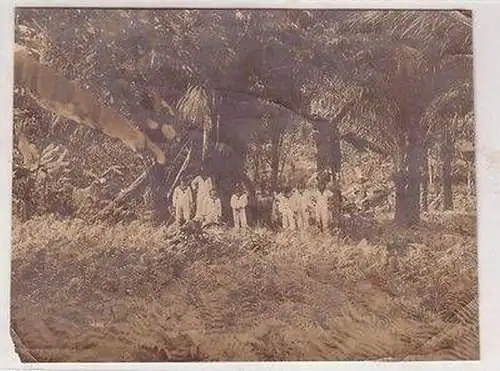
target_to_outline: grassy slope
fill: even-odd
[[[17,333],[38,361],[143,361],[188,360],[349,360],[372,359],[477,359],[479,355],[477,314],[477,263],[474,219],[450,215],[453,221],[442,228],[444,215],[438,221],[428,221],[414,231],[398,231],[388,222],[378,226],[377,240],[359,242],[314,234],[308,236],[280,234],[275,235],[261,229],[240,236],[231,231],[213,230],[196,238],[181,234],[167,235],[167,230],[138,223],[111,226],[87,224],[80,220],[61,222],[47,216],[23,223],[13,220],[12,319]],[[396,255],[385,247],[399,245]]]

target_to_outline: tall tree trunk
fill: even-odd
[[[424,211],[428,211],[428,206],[429,184],[429,171],[430,173],[429,159],[428,150],[426,149],[424,153],[423,165],[422,174],[422,181],[421,185],[422,191],[421,202],[422,210]]]
[[[406,156],[406,166],[398,169],[394,176],[394,181],[396,190],[395,209],[395,221],[399,226],[408,227],[419,222],[420,218],[420,165],[418,149],[419,148],[409,144]]]
[[[431,194],[435,193],[435,162],[431,152],[428,149],[427,156],[428,172],[427,176],[428,182],[428,190],[429,190]]]
[[[210,163],[211,174],[220,197],[222,206],[222,220],[232,222],[232,210],[230,206],[230,199],[234,191],[235,185],[242,180],[242,175],[244,173],[247,148],[244,142],[239,141],[238,138],[231,134],[230,127],[231,122],[221,115],[220,128],[220,144],[228,147],[228,151],[224,153],[218,151],[214,151]]]
[[[473,182],[474,176],[474,163],[470,164],[468,161],[467,166],[468,166],[467,173],[467,195],[470,196],[471,196],[475,194],[474,189],[474,180]]]
[[[409,226],[417,224],[420,220],[420,192],[421,176],[422,154],[422,146],[418,137],[413,138],[415,139],[410,139],[408,151],[408,178],[407,193],[406,195],[407,199],[406,203],[407,209],[407,221],[406,225]]]
[[[212,141],[211,138],[213,131],[211,125],[212,124],[204,124],[203,129],[202,160],[202,166],[205,167],[207,166],[209,154],[211,150],[211,145]]]
[[[341,166],[341,160],[340,137],[337,126],[329,121],[323,120],[317,120],[314,122],[315,132],[315,138],[317,153],[317,164],[318,182],[326,182],[331,179],[334,188],[330,190],[334,193],[332,200],[332,221],[334,226],[339,227],[342,207],[342,200],[341,191],[339,183],[339,178]],[[331,173],[332,178],[328,179],[327,173]]]
[[[202,162],[204,166],[205,164],[207,159],[208,145],[208,132],[209,130],[206,125],[204,125],[203,129],[203,133],[202,152]]]
[[[254,182],[256,186],[259,186],[261,181],[260,178],[260,169],[261,165],[260,156],[257,152],[254,159]]]
[[[396,202],[395,221],[399,226],[408,227],[417,224],[420,220],[420,195],[421,173],[423,154],[423,145],[421,129],[418,121],[410,122],[406,126],[406,134],[401,137],[399,141],[399,149],[398,158],[396,163],[397,171],[395,178],[396,192]],[[407,115],[403,114],[401,118],[412,118]]]
[[[332,141],[331,166],[333,186],[332,192],[334,193],[332,205],[333,217],[332,219],[334,227],[339,227],[341,223],[341,216],[343,207],[342,202],[342,196],[340,184],[341,158],[340,136],[337,125],[332,125]]]
[[[249,177],[242,171],[239,178],[241,182],[247,190],[248,200],[248,205],[246,209],[247,221],[249,225],[255,225],[259,217],[257,207],[257,201],[255,185]]]
[[[210,159],[211,155],[213,151],[214,144],[217,144],[219,141],[219,119],[220,121],[219,112],[219,103],[220,99],[213,90],[210,90],[210,112],[209,116],[208,121],[203,123],[203,133],[202,156],[202,166],[205,168],[209,167]]]
[[[332,137],[331,138],[332,142],[331,163],[331,167],[332,173],[334,177],[334,181],[340,180],[341,162],[341,157],[340,134],[337,125],[331,124],[331,133]]]
[[[443,210],[453,210],[452,180],[451,173],[453,150],[453,145],[451,135],[448,124],[447,122],[443,127],[443,138],[441,154],[442,162],[442,180]]]
[[[317,151],[316,158],[316,164],[318,176],[318,181],[322,182],[326,182],[326,172],[332,169],[332,155],[334,151],[332,135],[330,128],[331,124],[325,120],[318,120],[314,122],[315,132],[315,142]]]
[[[148,177],[149,188],[151,193],[149,200],[150,201],[153,215],[152,216],[154,222],[161,222],[167,220],[169,216],[169,200],[167,196],[168,190],[166,168],[160,165],[155,165],[150,170]]]
[[[271,148],[271,192],[274,192],[277,188],[278,184],[278,180],[280,159],[280,151],[281,141],[283,130],[283,128],[276,123],[272,124]]]
[[[216,121],[215,138],[215,144],[218,145],[220,141],[220,116],[221,115],[217,114]]]
[[[406,165],[405,148],[406,146],[403,140],[400,140],[399,145],[398,152],[395,159],[395,170],[393,175],[393,179],[395,187],[395,212],[394,217],[396,224],[401,225],[405,225],[407,219],[406,215],[407,205],[407,199],[406,195],[407,191],[407,178]]]

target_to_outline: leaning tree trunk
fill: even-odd
[[[449,130],[448,123],[443,124],[443,136],[441,148],[442,172],[442,180],[443,210],[452,210],[453,208],[452,182],[451,171],[453,151],[453,145],[450,131]]]

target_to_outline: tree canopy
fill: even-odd
[[[320,133],[333,130],[331,137],[367,147],[385,156],[393,156],[396,168],[405,168],[408,142],[419,145],[427,144],[439,130],[435,123],[454,112],[464,116],[472,112],[472,26],[470,14],[465,11],[431,11],[289,10],[133,9],[17,9],[16,16],[16,42],[31,49],[42,65],[46,65],[90,91],[98,103],[115,109],[164,151],[169,162],[176,155],[174,138],[204,135],[203,143],[208,144],[205,130],[212,130],[217,121],[217,143],[227,145],[234,153],[244,153],[260,119],[273,110],[289,121],[295,116],[315,124]],[[335,170],[340,162],[340,153],[328,160]]]

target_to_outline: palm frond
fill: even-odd
[[[69,161],[65,161],[65,159],[68,154],[68,150],[59,145],[58,146],[52,143],[43,149],[39,162],[40,166],[44,167],[50,173],[56,172],[58,170],[64,168],[69,165]]]
[[[392,86],[398,90],[400,82],[417,78],[428,73],[430,66],[428,55],[422,50],[416,47],[397,40],[387,35],[372,33],[364,34],[343,34],[330,38],[325,47],[327,53],[334,56],[338,62],[332,67],[330,72],[343,80],[362,86],[379,86],[389,92]]]
[[[362,140],[374,145],[385,153],[392,153],[394,144],[394,132],[398,110],[393,101],[381,94],[377,89],[346,82],[332,77],[329,83],[323,80],[322,89],[318,87],[311,103],[311,114],[316,115],[337,123],[342,136],[350,137],[354,135]],[[328,89],[324,90],[326,85]]]
[[[455,117],[467,117],[473,110],[474,105],[473,98],[473,85],[471,81],[458,81],[446,91],[436,97],[429,106],[423,118],[423,123],[428,129],[428,133],[432,132],[442,120],[449,120]]]
[[[154,154],[158,163],[165,163],[165,157],[160,148],[146,135],[142,131],[138,130],[132,121],[128,119],[119,111],[110,107],[102,106],[93,94],[74,81],[70,80],[53,69],[43,65],[29,54],[22,46],[17,47],[14,54],[15,70],[15,83],[27,90],[37,103],[43,108],[54,113],[59,116],[67,118],[77,123],[99,130],[106,135],[113,138],[119,139],[130,148],[135,151],[141,151],[147,148]]]
[[[448,54],[472,54],[472,23],[470,19],[452,10],[438,10],[421,11],[395,10],[391,11],[381,10],[374,11],[362,11],[351,14],[339,27],[339,31],[345,31],[366,33],[371,32],[385,32],[397,39],[417,43],[428,49],[438,49],[441,55]]]
[[[206,89],[201,86],[189,86],[185,94],[180,99],[177,104],[176,107],[181,119],[189,121],[207,128],[212,128],[211,115],[211,101],[210,96]]]

